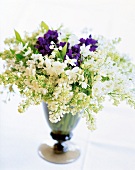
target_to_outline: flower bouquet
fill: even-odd
[[[116,107],[120,102],[125,100],[128,105],[135,107],[135,66],[126,56],[119,53],[116,47],[116,45],[121,39],[109,40],[101,36],[84,35],[84,37],[79,37],[66,29],[62,27],[55,29],[50,29],[45,22],[41,22],[40,27],[35,31],[30,34],[26,32],[22,39],[19,33],[15,29],[15,36],[12,38],[6,38],[5,43],[9,47],[0,53],[0,58],[5,61],[4,66],[4,70],[0,75],[0,84],[7,87],[11,93],[17,87],[23,99],[18,108],[18,112],[23,112],[31,105],[37,105],[44,101],[47,103],[49,111],[49,120],[53,123],[59,122],[63,116],[69,113],[75,114],[81,112],[81,116],[85,118],[89,129],[94,130],[96,127],[95,122],[97,113],[103,108],[103,102],[107,99],[111,100]]]
[[[23,38],[15,29],[15,36],[12,38],[6,38],[5,43],[9,47],[0,53],[0,57],[4,62],[4,68],[0,76],[0,85],[7,87],[9,92],[11,93],[18,89],[20,94],[23,98],[22,101],[18,107],[18,112],[24,112],[30,105],[37,105],[43,102],[43,106],[48,123],[52,130],[51,135],[53,139],[59,141],[52,146],[45,144],[40,145],[39,150],[40,156],[46,160],[56,163],[66,163],[71,162],[79,157],[80,153],[79,149],[73,144],[68,145],[62,142],[72,139],[72,130],[74,129],[80,118],[78,115],[86,119],[86,124],[90,130],[96,130],[96,124],[95,122],[97,113],[103,108],[103,102],[107,99],[112,101],[116,106],[122,101],[126,101],[126,103],[135,108],[135,65],[124,55],[119,53],[116,47],[120,40],[121,39],[109,40],[102,36],[93,36],[89,34],[82,35],[84,37],[79,37],[66,29],[62,27],[55,29],[50,29],[45,22],[41,22],[40,27],[35,31],[31,33],[25,32]]]

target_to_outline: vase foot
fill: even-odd
[[[74,161],[79,158],[80,154],[80,150],[78,148],[74,143],[70,142],[66,142],[66,143],[68,147],[68,151],[64,153],[58,154],[54,152],[54,150],[53,146],[51,146],[48,144],[41,144],[39,147],[38,152],[41,158],[42,158],[49,162],[59,164],[63,164],[70,163]]]

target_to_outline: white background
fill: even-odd
[[[94,132],[90,132],[87,128],[83,119],[74,132],[74,136],[72,140],[80,146],[81,152],[81,157],[74,163],[66,165],[57,165],[46,162],[39,157],[37,153],[37,149],[40,144],[50,138],[49,135],[50,130],[45,121],[43,113],[42,106],[32,107],[24,114],[17,113],[17,106],[20,99],[17,95],[9,104],[4,104],[2,101],[5,96],[0,96],[0,169],[3,170],[58,170],[70,169],[85,170],[135,170],[135,111],[123,103],[117,108],[112,106],[111,104],[105,103],[105,108],[99,115],[97,122],[98,129]],[[15,29],[21,33],[26,30],[32,32],[39,24],[42,20],[52,27],[56,27],[63,23],[67,27],[68,27],[75,32],[78,32],[86,27],[91,28],[93,34],[100,34],[110,38],[121,37],[122,41],[118,48],[124,53],[126,53],[135,61],[135,0],[100,0],[91,1],[93,0],[58,0],[60,1],[52,0],[33,0],[29,1],[23,0],[1,0],[0,5],[0,51],[2,51],[4,47],[3,42],[5,38],[13,35]]]

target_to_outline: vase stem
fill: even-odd
[[[54,153],[59,154],[60,154],[64,153],[68,151],[68,147],[65,143],[61,142],[57,142],[59,143],[54,144],[53,150],[54,148]]]
[[[53,149],[54,149],[54,153],[61,154],[59,153],[64,153],[68,151],[68,145],[67,147],[66,143],[63,143],[66,141],[71,139],[72,135],[72,133],[67,134],[65,135],[60,133],[62,132],[56,132],[58,133],[52,132],[50,133],[53,139],[58,141],[56,142],[58,143],[54,144]]]

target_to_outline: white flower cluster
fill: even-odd
[[[62,28],[58,31],[58,38],[59,42],[66,42],[65,46],[59,46],[53,41],[50,42],[49,49],[52,53],[43,55],[35,47],[35,43],[37,42],[37,38],[43,35],[47,30],[41,28],[32,34],[31,36],[25,35],[23,40],[16,31],[16,37],[11,39],[6,39],[6,42],[9,46],[9,50],[6,50],[0,54],[1,58],[7,62],[5,72],[0,75],[0,84],[9,85],[13,86],[17,86],[20,92],[26,99],[22,101],[18,109],[20,112],[24,112],[26,108],[33,104],[39,104],[43,101],[47,102],[50,113],[50,120],[55,123],[61,120],[63,115],[71,112],[73,115],[83,110],[82,117],[85,117],[87,122],[88,128],[92,130],[96,128],[96,124],[95,123],[97,112],[102,109],[104,100],[109,97],[113,101],[114,105],[118,105],[121,101],[125,100],[127,103],[135,108],[135,66],[127,59],[117,51],[115,45],[118,41],[109,41],[102,37],[97,37],[98,42],[98,46],[97,50],[90,51],[91,45],[86,45],[84,44],[79,47],[80,53],[80,60],[76,57],[71,57],[67,52],[67,48],[66,46],[69,42],[69,48],[74,46],[80,43],[80,39],[75,35]]]

